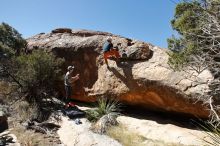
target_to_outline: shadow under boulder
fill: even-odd
[[[85,112],[81,110],[75,106],[71,107],[69,107],[65,109],[62,110],[62,111],[64,115],[69,117],[71,119],[83,117],[85,116]]]
[[[0,109],[0,133],[7,129],[8,129],[8,123],[6,114],[2,111]]]

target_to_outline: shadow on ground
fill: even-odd
[[[201,122],[201,120],[206,120],[204,119],[198,119],[200,118],[190,116],[186,114],[175,113],[173,112],[155,111],[149,109],[141,108],[136,106],[132,106],[126,105],[122,107],[122,113],[123,115],[139,119],[151,120],[156,122],[160,124],[171,124],[184,128],[195,129],[199,129],[196,127],[198,126],[194,124],[197,123]]]

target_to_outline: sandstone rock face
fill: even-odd
[[[209,90],[207,85],[213,78],[210,72],[206,70],[199,74],[189,70],[187,72],[174,72],[167,64],[168,59],[167,50],[152,45],[148,43],[143,42],[126,38],[109,33],[84,30],[73,30],[70,32],[62,31],[54,33],[43,34],[39,34],[28,39],[28,50],[39,49],[43,49],[65,59],[65,65],[63,69],[65,72],[68,65],[73,65],[76,67],[75,72],[80,74],[80,79],[73,86],[73,98],[83,101],[94,101],[98,96],[114,97],[127,104],[140,106],[157,110],[162,110],[183,113],[203,117],[208,117],[208,112],[199,101],[195,103],[194,95],[202,95],[207,90]],[[108,37],[112,37],[114,48],[120,45],[119,50],[121,54],[124,50],[127,54],[128,58],[117,64],[114,60],[109,60],[109,69],[103,62],[102,46]],[[63,90],[63,84],[61,84],[59,88]]]

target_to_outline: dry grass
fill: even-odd
[[[118,141],[124,146],[145,146],[144,141],[147,139],[135,133],[133,133],[127,130],[124,126],[120,125],[119,126],[115,126],[110,128],[107,132],[107,135]]]
[[[195,126],[196,124],[198,128],[201,129],[201,130],[206,136],[202,138],[198,138],[202,141],[208,146],[219,146],[220,144],[220,127],[218,125],[220,124],[216,125],[215,124],[205,121],[200,120],[202,121],[200,122],[195,122]]]
[[[12,86],[7,82],[4,81],[0,81],[0,101],[4,102],[8,101],[9,97],[10,97],[9,94],[12,90]]]
[[[5,81],[4,81],[0,79],[0,103],[5,104],[11,105],[13,103],[20,98],[18,90],[19,90],[17,84]]]
[[[18,143],[22,144],[20,145],[22,146],[57,146],[60,142],[59,137],[55,134],[45,134],[34,132],[33,130],[29,130],[20,124],[28,120],[29,119],[35,119],[38,115],[38,110],[36,105],[31,105],[27,102],[25,101],[20,101],[13,105],[13,109],[15,110],[17,114],[12,117],[9,118],[9,128],[12,129],[11,132],[13,135],[14,133],[18,140]]]
[[[39,133],[35,133],[35,132],[31,130],[27,130],[24,128],[20,126],[16,126],[16,128],[15,126],[11,132],[11,133],[15,134],[17,138],[19,143],[23,146],[53,146],[57,145],[58,142],[59,144],[59,138],[55,139],[56,138],[52,137]]]
[[[10,92],[10,87],[9,83],[8,83],[4,81],[0,81],[0,94],[6,94]]]
[[[25,121],[29,119],[35,119],[37,118],[38,110],[37,106],[33,104],[34,105],[30,105],[28,102],[24,101],[21,101],[17,102],[15,105],[14,103],[14,108],[15,110],[18,114],[18,120],[21,121]]]
[[[138,134],[128,130],[125,126],[119,124],[119,126],[113,126],[107,130],[107,135],[116,140],[124,146],[184,146],[180,144],[166,143],[162,141],[149,139]]]

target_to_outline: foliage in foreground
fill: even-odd
[[[98,103],[96,108],[91,110],[87,110],[86,112],[87,118],[89,121],[95,122],[97,121],[102,117],[106,115],[111,115],[111,117],[117,117],[120,113],[119,114],[120,110],[120,104],[117,100],[113,100],[104,98],[102,98],[98,100]]]
[[[42,98],[48,95],[52,95],[54,91],[54,87],[55,82],[61,79],[61,73],[60,66],[62,65],[63,61],[62,59],[56,59],[55,55],[51,54],[41,51],[35,51],[30,54],[26,55],[22,55],[16,58],[16,62],[18,66],[18,69],[16,73],[16,77],[21,85],[22,85],[23,92],[29,93],[28,94],[29,98],[31,98],[37,101],[42,100],[38,98]]]
[[[37,118],[42,120],[46,118],[54,108],[48,101],[47,103],[48,98],[55,97],[56,93],[55,87],[57,82],[61,80],[61,72],[60,67],[64,61],[62,59],[58,59],[51,53],[46,52],[41,49],[37,51],[27,52],[28,51],[26,47],[27,43],[22,37],[20,33],[16,29],[5,23],[1,23],[0,26],[0,89],[3,89],[0,92],[0,102],[6,104],[10,104],[10,106],[15,106],[14,111],[19,114],[21,121],[29,119],[33,119]],[[17,105],[13,105],[14,102]]]
[[[113,125],[117,125],[117,121],[116,119],[118,115],[119,117],[120,111],[120,106],[119,102],[115,100],[111,100],[104,98],[100,99],[99,98],[97,108],[91,110],[87,110],[86,113],[87,119],[95,123],[93,124],[92,129],[92,130],[97,133],[101,133],[101,134],[106,132],[108,128],[112,126]]]
[[[208,145],[211,146],[219,146],[220,144],[220,131],[219,127],[216,127],[216,125],[212,123],[208,122],[204,122],[200,123],[196,122],[195,125],[197,125],[199,128],[200,129],[203,131],[206,136],[206,137],[202,139],[200,137],[200,139]]]

